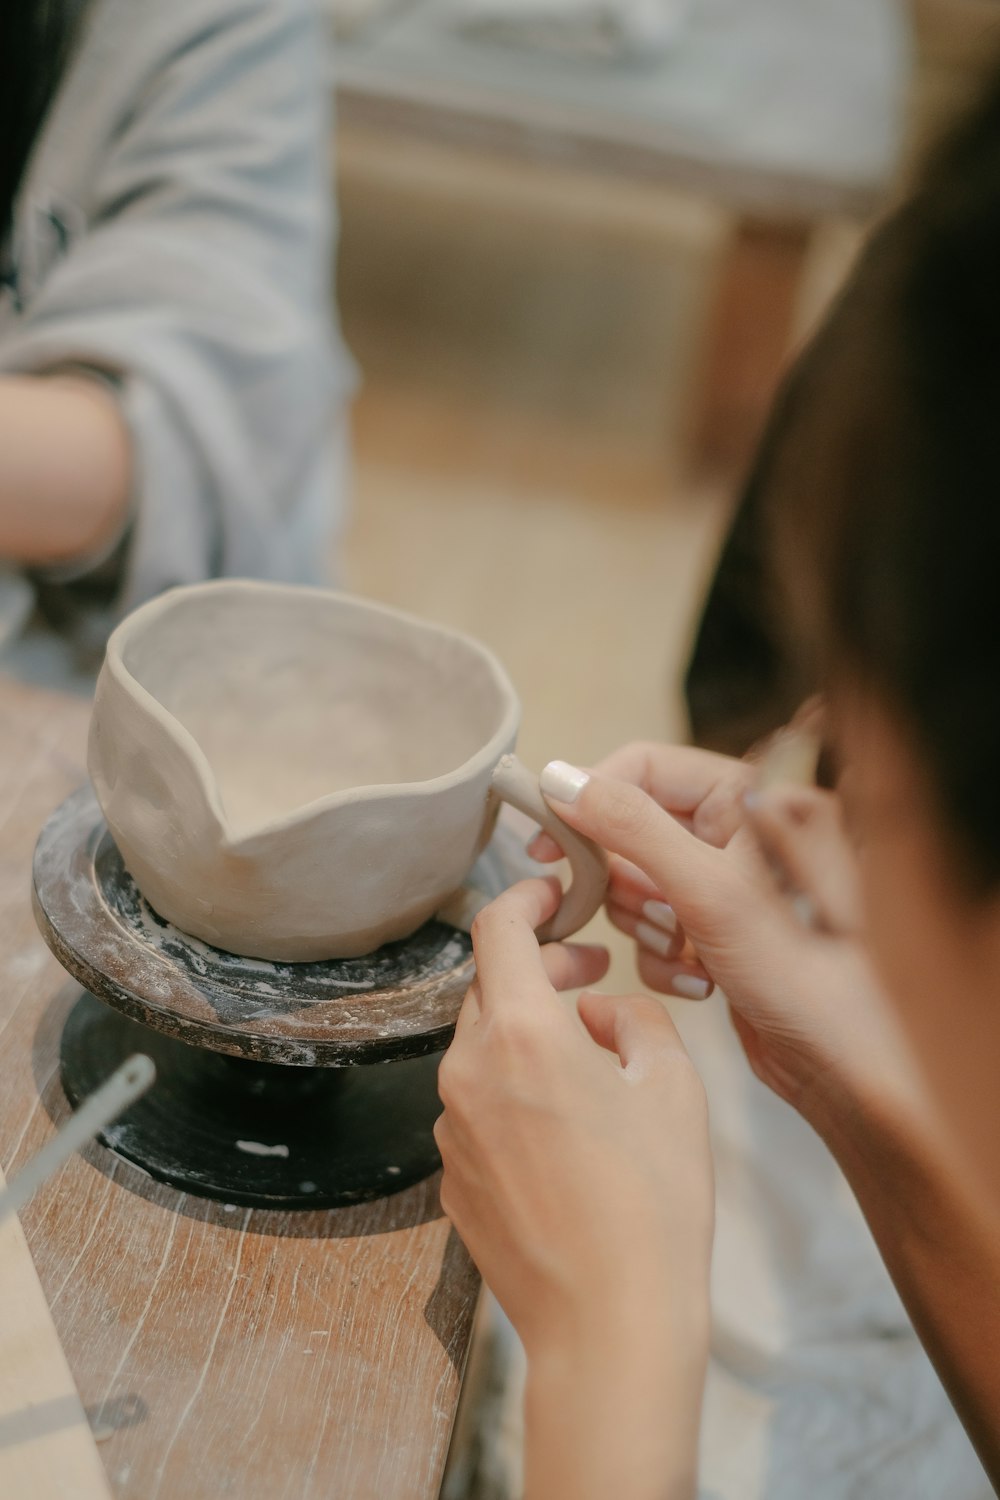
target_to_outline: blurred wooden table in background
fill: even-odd
[[[547,172],[554,206],[563,194],[572,213],[573,173],[609,200],[609,214],[624,185],[642,186],[650,198],[684,196],[727,213],[727,251],[710,270],[716,282],[692,411],[686,420],[687,470],[730,467],[746,461],[801,319],[815,229],[834,220],[862,224],[882,205],[896,171],[904,129],[910,51],[905,12],[894,0],[814,0],[808,7],[784,0],[723,0],[692,4],[672,46],[662,54],[589,62],[459,33],[450,0],[412,0],[406,5],[373,6],[370,21],[334,50],[338,114],[348,142],[381,138],[403,163],[423,142],[481,162],[487,181],[499,162],[519,172],[529,188],[533,171]]]

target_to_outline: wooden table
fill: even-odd
[[[439,1207],[437,1178],[381,1202],[344,1210],[286,1213],[229,1207],[163,1187],[96,1144],[74,1160],[38,1194],[21,1217],[32,1253],[115,1494],[140,1500],[210,1500],[230,1494],[245,1500],[413,1500],[439,1492],[478,1292],[477,1274]],[[42,1145],[69,1111],[57,1078],[60,1029],[79,991],[50,957],[35,928],[30,906],[30,863],[35,837],[49,813],[83,778],[88,703],[0,679],[0,1162],[9,1175]]]

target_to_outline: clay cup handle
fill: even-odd
[[[571,866],[572,880],[556,913],[536,932],[540,942],[559,942],[575,933],[587,923],[603,903],[609,878],[607,854],[598,845],[569,827],[550,807],[542,795],[537,777],[511,753],[500,758],[492,778],[492,790],[501,798],[540,824],[556,841],[563,850]]]

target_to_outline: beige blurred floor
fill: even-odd
[[[718,230],[714,214],[624,190],[609,204],[606,190],[555,174],[516,173],[435,153],[406,153],[406,172],[365,142],[343,147],[340,191],[344,224],[339,294],[348,337],[366,377],[356,414],[357,510],[347,549],[348,583],[371,596],[468,631],[495,648],[518,688],[524,707],[520,752],[536,768],[556,756],[588,763],[628,738],[684,733],[678,683],[696,608],[728,511],[730,484],[683,486],[677,481],[677,457]]]
[[[345,558],[348,585],[373,597],[468,631],[493,647],[505,663],[524,703],[521,755],[537,768],[556,756],[589,763],[631,737],[679,737],[686,731],[678,684],[699,603],[727,519],[734,482],[684,483],[681,459],[724,225],[716,211],[548,172],[526,173],[442,153],[407,151],[405,161],[359,138],[342,147],[340,193],[344,223],[339,294],[347,335],[366,377],[356,411],[357,507]],[[516,1492],[520,1445],[519,1360],[497,1362],[496,1323],[474,1345],[473,1400],[464,1407],[447,1493],[481,1500]],[[598,916],[591,933],[613,947],[610,987],[629,990],[637,984],[630,946]]]
[[[655,188],[409,143],[404,148],[356,132],[341,144],[338,188],[343,220],[338,292],[345,328],[365,381],[355,411],[357,511],[346,549],[349,583],[373,596],[470,631],[490,644],[504,660],[524,700],[522,754],[537,765],[554,756],[591,761],[627,738],[684,734],[679,680],[699,606],[740,478],[691,479],[691,440],[714,303],[734,223],[721,209]],[[830,225],[818,231],[800,282],[796,322],[799,334],[812,324],[836,287],[858,241],[855,226]]]
[[[338,295],[347,335],[366,378],[356,411],[357,508],[346,551],[347,583],[373,597],[468,631],[493,647],[505,663],[524,703],[521,754],[536,769],[555,756],[588,764],[630,738],[685,736],[680,680],[702,597],[738,487],[737,475],[702,482],[685,478],[713,302],[732,226],[720,210],[651,190],[547,170],[530,170],[407,143],[404,150],[356,135],[341,143],[339,192],[344,223]],[[481,1319],[445,1493],[453,1500],[504,1500],[518,1491],[521,1362],[502,1338],[502,1321]],[[800,286],[799,326],[808,326],[828,298],[857,242],[857,229],[831,226]],[[631,946],[599,916],[588,934],[612,947],[611,989],[637,987]]]
[[[555,756],[588,763],[629,738],[685,735],[679,682],[699,604],[738,486],[738,475],[701,483],[685,477],[692,418],[718,275],[733,226],[723,209],[658,189],[407,141],[403,143],[356,131],[340,140],[338,190],[343,222],[338,294],[347,335],[365,376],[355,415],[357,508],[346,553],[347,582],[361,592],[471,632],[497,650],[520,692],[524,709],[520,752],[536,768]],[[967,96],[976,58],[1000,43],[1000,21],[985,0],[918,0],[917,17],[922,53],[911,110],[915,140],[947,110],[938,97]],[[818,228],[800,286],[796,322],[799,337],[816,321],[846,272],[861,237],[859,226],[832,224]],[[611,978],[621,986],[634,982],[628,954],[619,950]],[[956,32],[941,17],[960,15],[965,24]]]
[[[521,753],[536,768],[555,755],[587,763],[629,738],[685,735],[679,685],[701,596],[738,486],[736,475],[702,483],[683,477],[693,398],[703,369],[706,325],[729,224],[719,210],[638,188],[591,182],[567,172],[531,171],[407,143],[403,150],[357,135],[341,144],[339,187],[344,223],[339,295],[348,337],[366,375],[356,414],[357,510],[347,547],[347,581],[361,592],[468,631],[490,644],[505,662],[524,702]],[[917,0],[922,62],[912,107],[914,146],[966,90],[986,19],[1000,27],[986,0],[960,0],[967,23],[956,41],[953,0]],[[472,1352],[484,1375],[474,1388],[492,1404],[488,1421],[462,1420],[447,1495],[486,1500],[516,1492],[520,1430],[517,1362],[505,1394],[491,1380],[482,1336]],[[821,228],[801,289],[797,328],[807,330],[838,286],[860,239],[857,225]],[[598,917],[592,933],[612,946],[611,988],[636,985],[631,952]],[[491,1468],[474,1449],[492,1423]]]

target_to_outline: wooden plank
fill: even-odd
[[[14,1215],[0,1227],[0,1493],[8,1500],[108,1500],[111,1494],[88,1421],[63,1352],[18,1219]],[[5,1178],[0,1171],[0,1190]]]
[[[1000,46],[1000,16],[995,0],[910,0],[915,32],[922,63],[952,68],[974,78],[988,74],[996,64]]]
[[[780,223],[806,224],[825,217],[869,217],[883,205],[886,188],[884,181],[847,181],[822,177],[799,170],[707,159],[615,128],[609,121],[594,129],[585,116],[577,119],[541,100],[534,101],[527,119],[505,107],[505,103],[468,89],[384,78],[341,63],[337,97],[338,119],[344,128],[384,133],[390,140],[431,142],[485,155],[645,183],[653,187],[708,197],[734,212]]]
[[[115,1496],[138,1500],[208,1500],[230,1492],[247,1500],[412,1499],[437,1495],[456,1406],[478,1287],[477,1275],[439,1208],[436,1178],[383,1202],[330,1212],[286,1213],[230,1208],[173,1191],[95,1144],[39,1193],[23,1216],[25,1231],[77,1387],[98,1428],[101,1455]],[[87,705],[0,679],[0,1061],[6,1085],[0,1096],[0,1158],[11,1171],[36,1151],[69,1112],[57,1078],[61,1026],[78,993],[41,944],[30,911],[30,858],[36,834],[52,808],[82,780]]]
[[[802,277],[810,245],[810,230],[744,220],[735,227],[729,256],[721,281],[701,384],[703,406],[693,421],[695,466],[726,471],[742,468],[752,455],[789,354]]]
[[[416,0],[335,48],[329,65],[341,124],[383,131],[408,146],[422,139],[513,160],[643,181],[712,198],[740,214],[800,223],[831,216],[866,217],[881,204],[900,147],[900,100],[909,70],[907,19],[891,0],[826,0],[800,8],[775,0],[749,7],[729,0],[706,17],[699,6],[666,54],[645,56],[642,64],[581,65],[530,46],[515,48],[456,33],[448,0]]]

